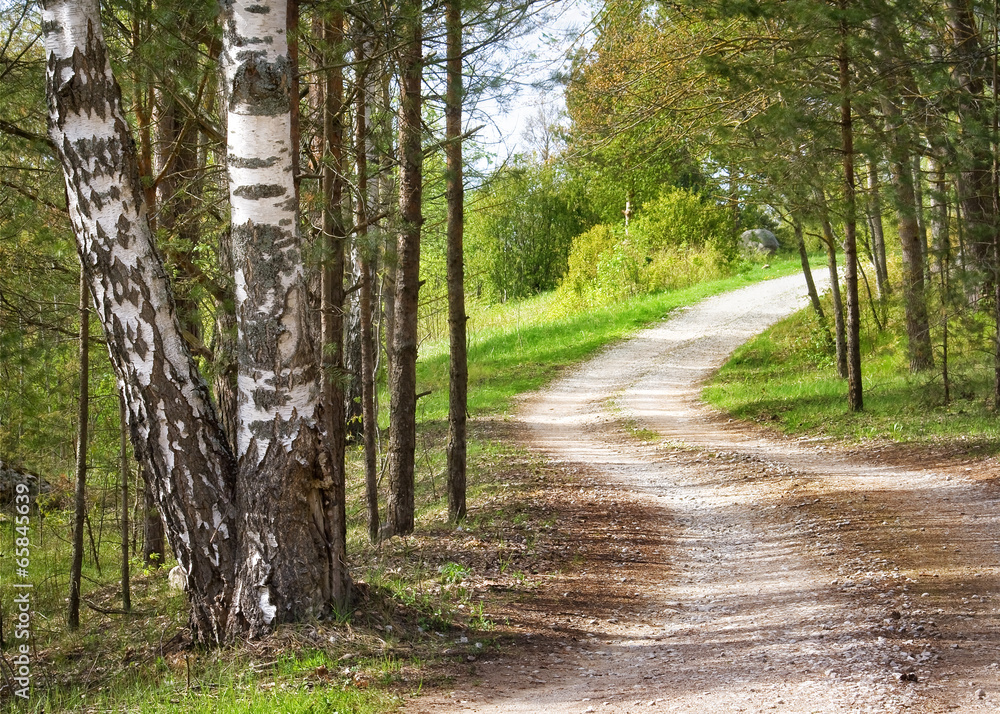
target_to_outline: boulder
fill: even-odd
[[[740,238],[741,242],[745,248],[763,253],[773,254],[779,249],[780,245],[775,235],[770,230],[759,228],[745,231],[741,234]]]
[[[43,478],[37,475],[11,466],[0,460],[0,507],[8,508],[14,504],[17,485],[25,482],[29,488],[29,493],[33,505],[39,493],[50,493],[51,485]]]
[[[170,570],[168,576],[168,586],[171,591],[182,592],[186,589],[187,583],[187,574],[179,564]]]

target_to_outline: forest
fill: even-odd
[[[0,498],[3,502],[0,591],[1,699],[18,704],[19,588],[33,590],[31,656],[38,666],[100,653],[99,628],[118,629],[114,645],[163,663],[163,636],[201,653],[252,647],[302,623],[368,621],[378,609],[411,608],[424,631],[443,627],[442,602],[418,598],[429,551],[489,520],[500,542],[518,520],[502,508],[484,517],[502,489],[489,471],[527,458],[490,431],[520,393],[539,387],[563,368],[681,304],[764,272],[803,271],[810,289],[811,312],[802,316],[793,341],[814,370],[830,369],[838,419],[862,419],[871,368],[900,373],[906,397],[946,419],[957,401],[988,424],[1000,402],[1000,127],[997,6],[973,0],[677,0],[609,0],[589,5],[561,66],[531,90],[540,100],[513,156],[498,156],[484,135],[493,107],[525,102],[523,41],[542,37],[567,5],[559,0],[176,2],[172,0],[5,0],[0,18]],[[38,707],[71,708],[103,681],[71,666],[64,681],[30,684]],[[469,573],[449,552],[431,578],[445,600]],[[776,233],[783,247],[774,258],[746,249],[741,234],[760,227]],[[167,674],[118,681],[124,702]],[[824,263],[828,294],[812,285],[816,260]]]

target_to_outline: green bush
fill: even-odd
[[[690,191],[678,188],[670,188],[661,193],[659,198],[645,205],[630,228],[630,234],[645,242],[652,253],[667,248],[681,249],[688,248],[710,248],[718,260],[733,261],[739,252],[735,232],[728,213],[723,207],[705,200]]]
[[[567,260],[574,237],[587,228],[591,222],[578,186],[571,182],[557,167],[520,161],[496,174],[486,186],[478,190],[470,206],[467,222],[467,258],[469,286],[475,293],[496,301],[525,297],[554,288],[567,269]]]
[[[686,190],[673,188],[663,192],[657,200],[647,204],[626,233],[624,226],[597,225],[575,238],[569,255],[567,274],[560,287],[561,299],[567,303],[606,304],[648,292],[682,288],[698,282],[724,277],[735,270],[739,255],[733,229],[726,211]]]

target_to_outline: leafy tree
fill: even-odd
[[[568,257],[573,238],[595,222],[593,215],[587,208],[579,184],[574,182],[555,164],[539,165],[517,158],[513,165],[500,171],[477,193],[474,212],[469,221],[470,277],[478,291],[498,300],[514,299],[554,288],[566,270]]]

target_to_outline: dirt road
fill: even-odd
[[[455,682],[455,690],[412,701],[411,712],[886,712],[997,711],[1000,706],[997,586],[1000,579],[999,494],[994,463],[876,448],[849,450],[826,442],[783,438],[720,417],[698,401],[699,385],[736,346],[803,303],[801,276],[770,281],[709,300],[606,352],[526,402],[519,417],[530,445],[578,477],[580,508],[606,516],[599,537],[613,557],[589,563],[585,545],[577,555],[582,566],[554,583],[566,605],[547,599],[553,638],[536,637],[514,656],[479,663],[476,678]]]

